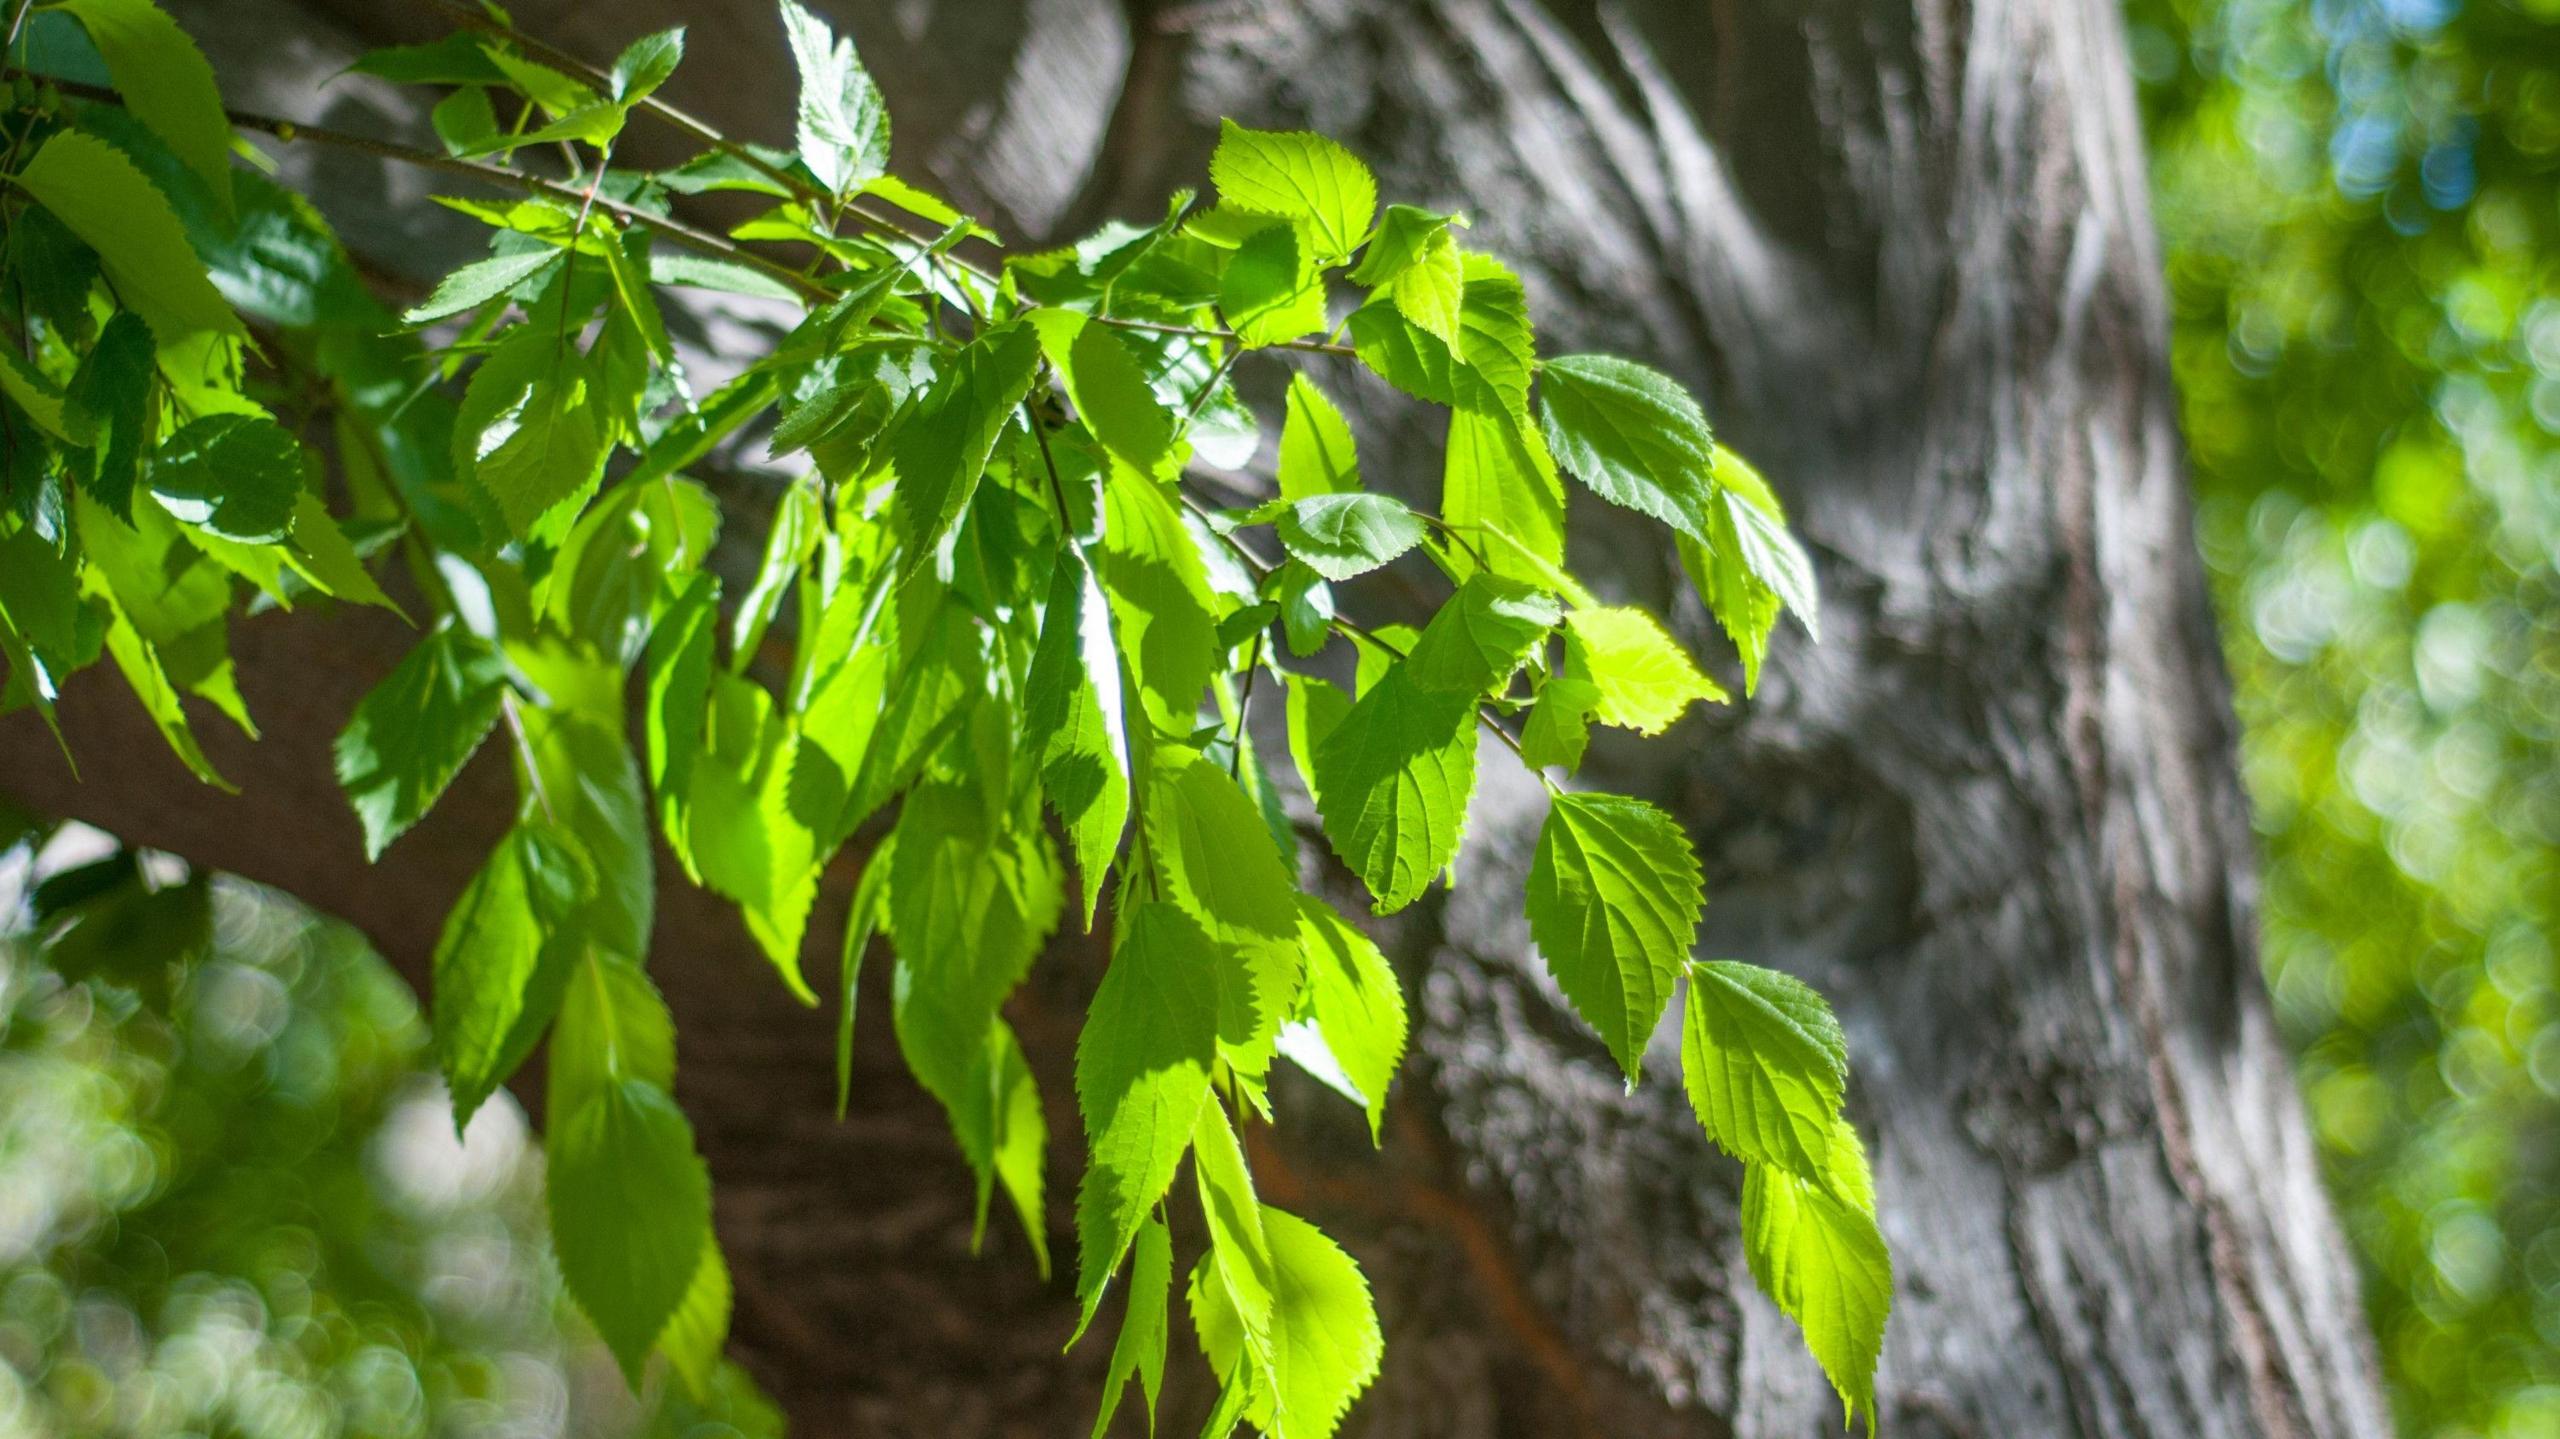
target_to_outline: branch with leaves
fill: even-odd
[[[692,880],[734,901],[781,983],[817,1005],[801,954],[822,868],[859,835],[872,836],[835,975],[840,1097],[864,952],[885,937],[898,970],[891,1025],[916,1079],[946,1107],[985,1216],[1001,1192],[1046,1266],[1044,1109],[1003,1007],[1060,923],[1110,926],[1113,956],[1086,1019],[1073,1076],[1089,1162],[1077,1184],[1076,1290],[1088,1325],[1115,1277],[1129,1275],[1099,1435],[1132,1376],[1155,1407],[1179,1248],[1192,1329],[1223,1390],[1210,1430],[1323,1437],[1378,1371],[1381,1332],[1358,1267],[1316,1228],[1257,1199],[1239,1130],[1272,1117],[1271,1071],[1285,1057],[1379,1120],[1407,1039],[1406,1003],[1378,945],[1318,894],[1283,792],[1304,790],[1331,854],[1387,914],[1456,872],[1484,731],[1550,792],[1525,898],[1530,932],[1561,990],[1634,1085],[1651,1035],[1683,987],[1682,1077],[1705,1131],[1742,1162],[1748,1262],[1867,1425],[1891,1279],[1860,1139],[1843,1117],[1846,1042],[1819,996],[1771,970],[1692,959],[1704,887],[1681,825],[1652,804],[1569,787],[1594,723],[1653,736],[1720,690],[1649,613],[1599,599],[1569,570],[1564,479],[1661,523],[1754,684],[1781,610],[1813,620],[1811,573],[1773,494],[1671,379],[1627,359],[1537,355],[1523,284],[1446,215],[1379,202],[1369,169],[1330,139],[1226,125],[1210,166],[1213,202],[1180,193],[1152,225],[1114,224],[1066,249],[971,262],[996,237],[889,168],[889,119],[851,44],[789,0],[778,9],[802,88],[792,150],[737,143],[652,98],[684,52],[667,30],[592,68],[475,10],[447,40],[369,54],[363,72],[438,89],[435,153],[224,112],[203,58],[148,0],[59,0],[13,22],[0,255],[0,640],[10,705],[44,712],[67,674],[105,658],[207,784],[188,698],[248,729],[227,651],[240,603],[413,603],[418,644],[347,722],[336,761],[378,860],[500,728],[520,781],[518,817],[445,921],[434,962],[434,1037],[460,1122],[548,1040],[552,1226],[566,1283],[635,1381],[653,1351],[696,1386],[719,1365],[729,1291],[688,1122],[670,1097],[676,1024],[643,969],[654,907],[653,832]],[[233,162],[233,124],[485,180],[503,197],[444,200],[490,228],[490,248],[398,317],[373,299],[309,204]],[[1355,436],[1325,386],[1376,381],[1447,413],[1436,513],[1364,484]],[[774,350],[707,395],[694,393],[659,309],[667,286],[719,289],[798,307]],[[686,470],[753,439],[803,471],[777,498],[753,581],[732,596],[704,563],[726,516]],[[1277,441],[1277,496],[1237,505],[1263,432],[1231,381],[1240,362],[1296,351]],[[1335,589],[1391,567],[1440,603],[1422,626],[1370,625],[1340,610]],[[709,148],[668,170],[615,168],[616,141],[638,119],[663,121]],[[762,196],[766,209],[717,236],[676,217],[675,199],[711,190]],[[1283,704],[1287,745],[1264,750],[1247,720],[1257,692]]]

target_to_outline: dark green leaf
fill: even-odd
[[[86,432],[97,459],[82,477],[93,497],[120,518],[130,521],[132,492],[156,426],[156,351],[149,328],[134,312],[118,310],[100,330],[91,351],[83,359],[64,395],[65,423]]]
[[[421,640],[401,663],[362,700],[335,745],[335,770],[363,826],[368,860],[374,859],[429,810],[495,724],[504,692],[504,663],[488,646],[459,627],[446,627]]]
[[[437,1059],[452,1092],[457,1131],[531,1049],[531,1036],[547,1023],[579,941],[573,925],[593,881],[577,851],[546,824],[521,822],[500,842],[447,915],[433,957],[433,1022]]]
[[[269,419],[243,414],[220,414],[192,421],[164,440],[148,468],[148,482],[155,497],[175,518],[243,544],[272,543],[290,532],[303,482],[301,449],[290,433]]]
[[[911,575],[931,565],[966,510],[996,441],[1029,390],[1040,356],[1037,336],[1029,325],[1012,325],[986,333],[960,351],[900,427],[893,443],[898,469],[897,511],[905,574]]]

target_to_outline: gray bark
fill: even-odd
[[[1785,966],[1833,998],[1855,1056],[1852,1114],[1869,1143],[1899,1278],[1880,1384],[1885,1432],[1902,1436],[2367,1436],[2387,1433],[2349,1259],[2331,1218],[2254,962],[2252,849],[2164,364],[2165,312],[2118,19],[2104,0],[1438,0],[835,4],[895,107],[899,167],[957,193],[1017,238],[1062,238],[1202,178],[1217,116],[1330,131],[1375,161],[1388,195],[1470,211],[1473,242],[1519,264],[1552,352],[1607,348],[1699,384],[1724,434],[1772,475],[1817,555],[1826,601],[1821,646],[1784,637],[1757,699],[1653,743],[1598,749],[1585,781],[1658,799],[1684,817],[1710,875],[1705,952]],[[1668,1030],[1634,1096],[1540,971],[1515,907],[1541,803],[1490,756],[1459,885],[1393,928],[1419,1027],[1384,1153],[1303,1094],[1253,1153],[1265,1196],[1342,1234],[1374,1278],[1390,1335],[1386,1373],[1347,1427],[1353,1435],[1813,1435],[1840,1415],[1790,1325],[1752,1291],[1734,1239],[1736,1176],[1687,1117]],[[829,1018],[791,1008],[715,903],[670,893],[653,962],[680,1018],[683,1096],[701,1131],[740,1297],[734,1350],[811,1434],[1057,1434],[1089,1413],[1103,1345],[1058,1357],[1071,1302],[1006,1234],[967,1256],[967,1187],[934,1108],[904,1080],[882,1021],[865,1026],[853,1119],[828,1118]],[[269,740],[216,756],[251,783],[237,801],[189,787],[112,681],[79,686],[69,724],[103,760],[80,788],[12,720],[0,780],[64,812],[291,889],[358,924],[411,972],[504,804],[504,775],[486,763],[430,824],[367,872],[327,772],[326,739],[403,639],[374,617],[354,615],[244,624],[243,671]],[[764,0],[516,1],[528,28],[594,56],[675,18],[693,28],[673,97],[743,136],[787,137],[791,77]],[[1661,545],[1597,508],[1576,514],[1578,567],[1612,592],[1664,609],[1701,654],[1724,649]],[[1069,1053],[1097,956],[1065,944],[1013,1011],[1070,1149]],[[1345,373],[1373,475],[1429,493],[1438,439],[1378,387]],[[225,58],[239,93],[315,119],[312,54],[270,44]],[[432,34],[432,16],[362,0],[304,0],[311,46]],[[1177,1426],[1206,1406],[1196,1376],[1170,1400]],[[1051,1245],[1073,1249],[1062,1182]]]

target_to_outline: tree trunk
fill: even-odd
[[[2232,716],[2191,531],[2166,363],[2164,305],[2118,18],[2106,0],[1203,0],[836,4],[893,104],[900,166],[976,204],[1015,239],[1058,239],[1202,179],[1217,116],[1327,130],[1375,162],[1388,196],[1470,210],[1469,242],[1513,259],[1529,283],[1546,353],[1607,348],[1700,383],[1726,436],[1770,474],[1818,557],[1823,643],[1782,639],[1757,699],[1652,744],[1596,748],[1586,781],[1660,800],[1685,819],[1709,871],[1706,953],[1785,966],[1833,998],[1852,1041],[1852,1115],[1871,1146],[1898,1290],[1880,1378],[1884,1431],[1895,1436],[2372,1436],[2388,1432],[2355,1288],[2256,971],[2250,831],[2235,773]],[[1387,1371],[1346,1428],[1354,1436],[1817,1435],[1840,1414],[1790,1325],[1752,1292],[1736,1238],[1736,1168],[1711,1152],[1679,1094],[1670,1029],[1634,1096],[1540,970],[1517,908],[1540,805],[1535,786],[1489,755],[1458,886],[1392,925],[1418,1027],[1383,1153],[1323,1102],[1283,1088],[1281,1127],[1254,1136],[1263,1192],[1343,1237],[1374,1279],[1388,1330]],[[850,1121],[829,1118],[830,1015],[793,1008],[717,902],[670,887],[651,961],[679,1017],[682,1092],[710,1161],[739,1300],[733,1349],[809,1435],[1061,1434],[1090,1413],[1105,1343],[1059,1356],[1073,1304],[1010,1233],[967,1255],[969,1188],[936,1108],[902,1076],[873,974]],[[260,618],[240,626],[244,687],[268,737],[215,755],[247,792],[229,800],[185,781],[115,679],[84,676],[65,705],[89,781],[76,787],[23,716],[0,731],[0,783],[58,811],[288,889],[360,926],[411,974],[508,800],[494,757],[373,871],[328,772],[327,740],[407,636],[368,613]],[[673,97],[747,136],[789,135],[790,71],[767,0],[516,1],[526,27],[596,57],[662,23],[693,26]],[[292,22],[308,46],[232,46],[222,61],[237,92],[313,119],[331,45],[433,34],[423,8],[305,0]],[[1664,613],[1701,654],[1724,652],[1661,543],[1597,507],[1576,514],[1579,569]],[[1098,957],[1064,944],[1012,1009],[1072,1162],[1071,1043]],[[1377,478],[1430,493],[1438,441],[1377,384],[1338,372]],[[1168,1424],[1198,1423],[1206,1386],[1180,1353]],[[1072,1253],[1069,1163],[1058,1165],[1051,1246]]]

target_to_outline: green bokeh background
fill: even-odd
[[[2404,1434],[2419,1439],[2560,1435],[2560,1021],[2553,946],[2560,925],[2560,364],[2560,0],[2137,0],[2128,9],[2174,307],[2173,343],[2208,558],[2244,723],[2246,776],[2264,846],[2264,961],[2346,1230],[2364,1265],[2370,1314]]]
[[[2560,1430],[2560,724],[2560,0],[2131,0],[2127,8],[2174,306],[2174,360],[2193,456],[2200,524],[2246,730],[2245,768],[2264,844],[2265,963],[2367,1297],[2403,1433],[2415,1439],[2542,1439]],[[23,845],[0,864],[0,1116],[0,1432],[240,1436],[746,1435],[774,1421],[735,1377],[707,1410],[653,1387],[636,1404],[561,1298],[542,1235],[539,1159],[513,1110],[493,1104],[460,1140],[429,1077],[415,999],[344,933],[277,901],[150,863],[108,874],[121,888],[57,900],[40,925],[27,898],[37,869]],[[69,871],[99,855],[80,835],[53,838],[40,873]]]

